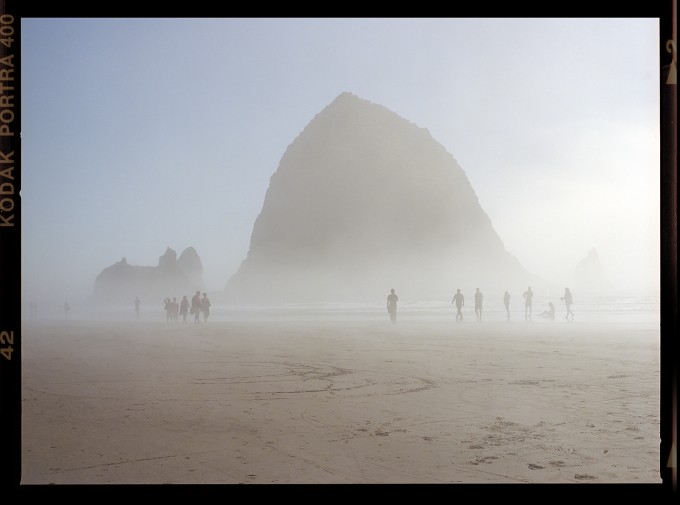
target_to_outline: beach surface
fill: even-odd
[[[386,320],[243,320],[169,324],[158,321],[24,321],[22,340],[22,484],[365,483],[659,483],[659,326],[651,323],[503,322],[406,321],[391,325]]]

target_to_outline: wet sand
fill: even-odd
[[[119,322],[26,322],[23,327],[22,474],[23,484],[269,483],[659,483],[659,325],[647,324],[569,324],[562,322],[406,322],[393,326],[388,321],[214,322],[199,325],[141,321]]]

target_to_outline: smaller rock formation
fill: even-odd
[[[120,261],[104,269],[96,278],[92,298],[95,303],[104,304],[130,303],[138,296],[143,300],[155,300],[160,304],[165,297],[175,297],[179,299],[184,295],[191,296],[197,289],[204,290],[204,283],[202,277],[202,263],[195,249],[191,247],[184,250],[178,260],[176,251],[168,247],[163,255],[159,257],[158,266],[138,266],[128,264],[125,257]]]
[[[574,283],[574,289],[572,290],[581,294],[592,295],[602,295],[606,293],[610,290],[610,284],[603,272],[599,256],[595,248],[589,251],[587,256],[578,263],[575,268]]]

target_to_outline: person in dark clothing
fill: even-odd
[[[191,312],[194,316],[194,323],[198,324],[200,322],[201,304],[201,300],[200,291],[196,291],[195,295],[192,297],[191,304]]]
[[[184,295],[180,303],[180,305],[179,312],[183,319],[183,323],[184,323],[188,322],[186,320],[189,309],[189,302],[186,296],[187,295]]]

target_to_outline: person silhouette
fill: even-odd
[[[180,303],[180,307],[179,311],[182,316],[183,320],[183,324],[184,323],[188,322],[186,320],[189,309],[189,302],[186,296],[187,295],[184,295]]]
[[[197,290],[191,301],[191,313],[194,314],[194,323],[196,324],[200,323],[201,303],[200,291]]]
[[[574,315],[571,309],[571,304],[572,306],[573,300],[572,294],[570,291],[568,287],[565,287],[564,295],[559,299],[564,300],[567,311],[566,318],[568,322],[570,314],[572,322],[573,320]]]
[[[68,317],[68,314],[70,310],[70,304],[69,306],[68,302],[64,302],[64,308],[65,316]]]
[[[530,285],[527,290],[522,294],[525,299],[525,320],[531,320],[532,312],[532,304],[533,292]]]
[[[136,297],[134,301],[135,309],[136,319],[139,319],[140,315],[140,301],[139,297]]]
[[[398,296],[395,294],[395,290],[391,288],[391,292],[387,298],[386,307],[390,317],[391,322],[396,325],[396,316]]]
[[[482,316],[482,309],[483,295],[477,287],[476,290],[474,297],[475,305],[475,311],[476,319],[481,322]]]
[[[172,319],[172,309],[173,311],[172,302],[171,300],[168,296],[164,301],[164,309],[166,312],[166,323],[170,323]]]
[[[555,319],[555,308],[552,302],[548,302],[549,310],[543,312],[539,314],[539,318],[540,317],[548,319],[553,320]]]
[[[456,317],[456,321],[463,320],[462,308],[464,305],[464,296],[460,293],[460,289],[458,289],[452,300],[452,305],[455,303],[457,311]]]
[[[507,320],[509,321],[510,319],[510,313],[509,309],[510,299],[511,297],[508,291],[505,291],[503,300],[506,311]]]
[[[207,293],[203,292],[203,297],[201,300],[201,309],[203,313],[203,317],[205,323],[207,320],[209,316],[209,311],[211,304],[211,303],[207,297]]]
[[[176,297],[173,297],[172,304],[172,321],[174,322],[178,322],[179,306],[179,304]]]

